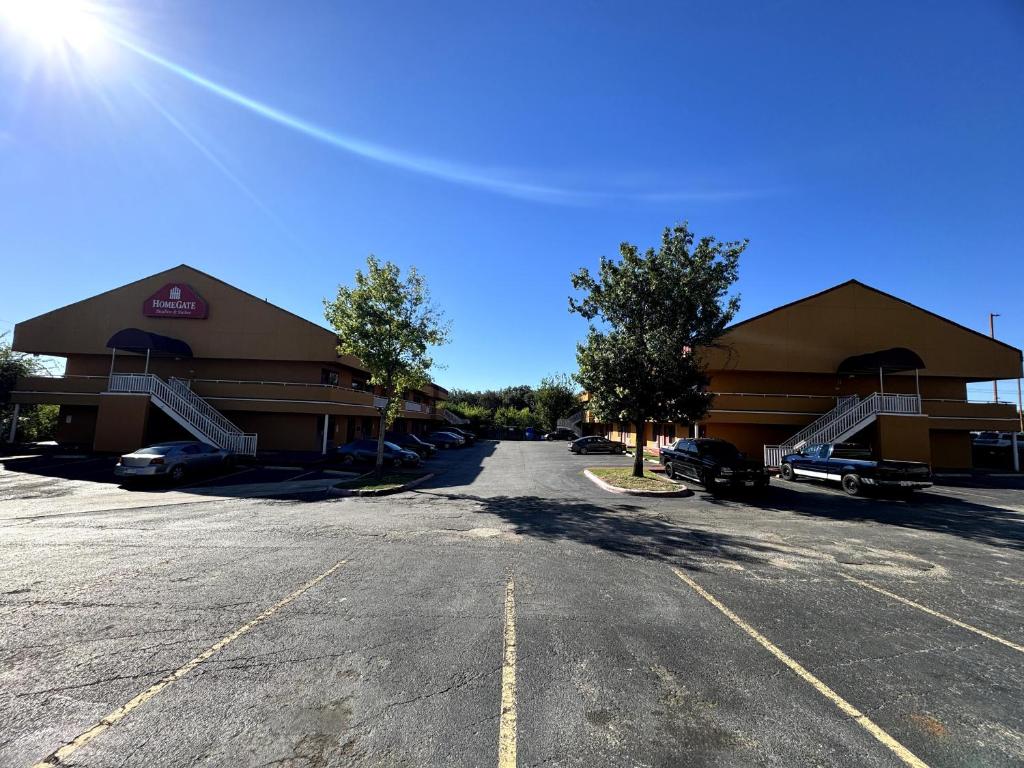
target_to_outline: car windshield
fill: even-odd
[[[394,451],[399,451],[403,450],[399,446],[392,442],[386,441],[385,440],[384,445],[387,449]]]

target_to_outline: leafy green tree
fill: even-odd
[[[557,427],[557,423],[560,418],[580,409],[579,393],[572,377],[565,374],[555,374],[542,379],[533,396],[534,404],[534,410],[541,426],[546,429],[553,430]]]
[[[496,411],[494,417],[495,426],[512,427],[523,429],[539,426],[539,421],[534,413],[527,407],[518,408],[511,406],[500,406]]]
[[[41,373],[45,368],[37,358],[21,353],[15,352],[3,333],[0,337],[0,428],[2,432],[0,440],[6,440],[10,426],[10,420],[13,416],[13,408],[10,404],[10,393],[14,388],[18,377]],[[58,406],[30,405],[21,407],[19,431],[22,440],[30,442],[52,439],[56,431]]]
[[[578,381],[590,395],[588,407],[600,420],[632,422],[637,426],[637,444],[632,475],[643,475],[643,432],[646,420],[692,422],[706,414],[712,396],[705,391],[707,378],[696,349],[713,346],[739,308],[739,296],[727,296],[737,278],[739,258],[749,241],[721,242],[710,236],[696,240],[685,223],[664,230],[660,247],[642,252],[634,245],[622,242],[618,261],[602,256],[596,278],[585,267],[572,275],[573,288],[584,293],[581,299],[569,297],[569,309],[591,321],[586,342],[577,345]]]
[[[421,388],[430,382],[430,371],[434,364],[430,349],[448,342],[449,328],[440,311],[433,306],[425,278],[412,266],[403,280],[399,266],[389,262],[381,263],[372,255],[367,258],[366,271],[356,270],[354,286],[339,286],[336,298],[332,301],[324,300],[325,316],[339,336],[338,353],[357,356],[371,374],[371,382],[387,400],[380,413],[376,470],[379,476],[383,471],[384,435],[387,427],[401,413],[403,395],[406,390]]]

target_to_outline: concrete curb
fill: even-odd
[[[588,469],[584,469],[583,474],[591,481],[604,490],[613,493],[633,496],[650,497],[665,497],[669,498],[690,496],[694,493],[684,485],[678,484],[678,490],[662,491],[646,491],[621,488],[610,484],[600,478]]]
[[[412,489],[429,480],[435,477],[435,473],[430,473],[410,481],[394,488],[366,490],[343,488],[336,485],[329,488],[329,495],[339,497],[374,497],[390,495],[403,492]]]

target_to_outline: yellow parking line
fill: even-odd
[[[928,768],[926,764],[864,714],[834,691],[742,619],[678,568],[673,566],[672,570],[679,578],[719,611],[806,682],[831,702],[895,754],[903,763],[914,768]]]
[[[1018,644],[934,610],[914,601],[896,594],[870,583],[844,573],[839,574],[847,580],[877,592],[901,603],[909,606],[961,628],[1003,645],[1024,654],[1024,646]]]
[[[156,695],[162,690],[184,676],[228,645],[250,631],[269,618],[340,568],[347,561],[341,560],[329,569],[310,580],[246,624],[238,628],[171,673],[166,676],[119,708],[104,717],[96,724],[34,765],[33,768],[50,768],[65,765],[64,760]]]
[[[499,745],[498,768],[514,768],[517,764],[517,721],[516,698],[516,645],[514,580],[510,578],[506,586],[504,616],[504,648],[502,670],[501,713],[499,727]]]

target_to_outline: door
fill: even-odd
[[[697,445],[691,440],[681,440],[682,466],[682,472],[686,477],[701,482],[700,461]]]

